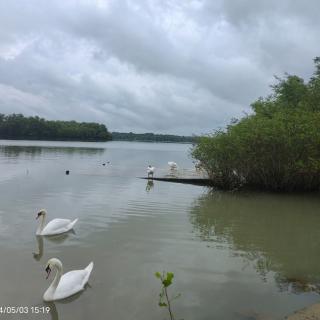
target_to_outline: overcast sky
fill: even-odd
[[[269,93],[274,75],[282,75],[286,72],[296,74],[308,79],[313,71],[313,58],[320,55],[320,0],[274,0],[157,0],[134,1],[116,0],[90,0],[83,1],[61,0],[4,1],[0,2],[0,113],[22,113],[26,115],[37,115],[50,119],[104,122],[110,131],[156,132],[162,133],[193,134],[206,133],[223,126],[233,117],[241,117],[244,111],[248,112],[252,101]]]

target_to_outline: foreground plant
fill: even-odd
[[[162,272],[162,275],[160,272],[156,272],[155,275],[158,279],[160,279],[162,285],[160,294],[159,295],[159,301],[158,305],[161,307],[166,307],[168,310],[170,318],[170,320],[174,320],[174,316],[172,311],[171,302],[176,299],[180,297],[180,293],[170,298],[169,297],[167,288],[172,284],[172,281],[175,275],[171,272]]]

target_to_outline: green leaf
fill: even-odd
[[[155,277],[159,278],[160,280],[161,278],[161,273],[160,272],[156,272],[155,275]]]
[[[166,280],[165,278],[162,282],[164,286],[164,287],[168,287],[172,284],[172,280],[174,276],[174,274],[170,272],[169,271],[166,275]]]
[[[167,280],[168,279],[164,279],[162,282],[164,286],[165,288],[166,286],[166,288],[170,286],[172,282]]]
[[[159,302],[158,306],[159,305],[161,307],[166,307],[167,305],[167,304],[163,302]]]
[[[171,281],[172,283],[172,280],[174,276],[175,275],[171,272],[168,272],[167,275],[167,280]]]

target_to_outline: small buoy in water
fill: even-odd
[[[67,175],[69,175],[70,171],[68,170],[66,170],[65,173]]]

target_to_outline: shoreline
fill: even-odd
[[[320,320],[320,302],[296,311],[290,315],[287,316],[283,319],[286,320]]]
[[[133,142],[152,143],[168,143],[187,144],[191,144],[195,143],[191,141],[189,142],[167,141],[163,141],[143,140],[125,140],[119,139],[99,140],[74,140],[68,139],[70,140],[57,140],[51,139],[53,140],[43,139],[30,139],[23,138],[19,139],[11,138],[0,138],[0,140],[7,141],[28,141],[55,142],[89,142],[98,143],[113,142],[111,141],[118,142]]]

